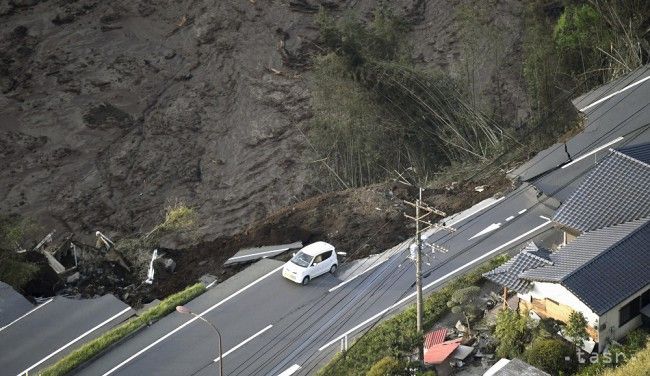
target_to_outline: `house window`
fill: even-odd
[[[641,297],[637,297],[624,306],[619,310],[619,327],[622,326],[640,314],[641,304],[640,306]]]
[[[641,307],[645,307],[646,305],[650,304],[650,289],[643,293],[643,294],[641,298]]]

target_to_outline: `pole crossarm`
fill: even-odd
[[[424,219],[433,214],[443,217],[447,216],[444,211],[432,207],[422,202],[422,188],[419,188],[419,196],[416,202],[412,202],[403,200],[404,203],[414,208],[416,212],[414,216],[403,213],[405,217],[415,222],[415,243],[413,244],[415,256],[414,259],[416,267],[416,313],[417,317],[416,324],[416,329],[418,333],[422,333],[423,315],[422,286],[422,245],[423,241],[421,233],[433,228],[440,228],[452,232],[456,232],[455,228],[447,226],[444,222],[441,224],[435,223],[430,219],[428,220]],[[449,251],[447,249],[434,243],[426,245],[431,246],[433,252],[439,251],[444,253]],[[423,345],[418,346],[418,357],[421,365],[423,365]]]
[[[447,215],[444,211],[434,208],[431,207],[425,203],[424,203],[419,200],[418,199],[419,203],[415,203],[405,200],[403,200],[403,202],[413,207],[415,207],[419,206],[419,208],[428,212],[426,215],[431,214],[429,213],[434,213],[440,216],[444,217]]]

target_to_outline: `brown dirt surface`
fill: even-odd
[[[175,274],[164,273],[160,275],[153,293],[153,297],[162,297],[183,287],[207,273],[212,274],[223,280],[240,270],[241,266],[223,267],[223,263],[240,249],[247,247],[280,244],[301,241],[306,244],[321,240],[335,245],[337,249],[348,253],[347,259],[356,259],[384,251],[413,235],[415,226],[402,214],[413,214],[410,206],[404,204],[403,200],[415,201],[418,192],[416,188],[399,183],[391,183],[322,194],[284,208],[248,226],[245,231],[231,237],[223,237],[199,244],[189,249],[169,250],[167,254],[177,262]],[[504,177],[494,177],[486,191],[480,192],[475,191],[476,182],[467,182],[456,186],[452,189],[440,188],[423,191],[423,201],[429,205],[451,214],[461,211],[507,188],[510,184]]]
[[[312,115],[309,82],[309,56],[318,52],[318,31],[314,23],[315,12],[321,4],[340,16],[349,10],[369,19],[379,0],[226,1],[154,0],[74,1],[0,0],[0,161],[0,212],[20,214],[39,223],[47,232],[72,233],[82,242],[93,244],[96,229],[115,239],[143,234],[159,222],[166,206],[179,200],[196,209],[200,225],[193,237],[173,244],[177,251],[167,251],[178,263],[176,274],[162,275],[155,297],[171,292],[207,272],[223,277],[222,262],[242,247],[272,244],[280,242],[326,240],[358,257],[390,247],[413,231],[403,222],[401,198],[414,196],[413,190],[389,187],[381,185],[330,193],[319,192],[323,176],[313,173],[310,162],[322,158],[311,154],[304,133]],[[457,78],[470,71],[467,85],[474,102],[482,108],[495,107],[495,117],[514,124],[526,119],[528,107],[521,75],[522,0],[479,3],[471,0],[396,0],[389,3],[408,20],[415,61],[423,67],[442,70]],[[426,200],[450,214],[494,193],[498,183],[480,194],[470,185],[424,192]],[[105,283],[119,286],[132,280],[116,273]]]
[[[197,239],[208,240],[239,233],[250,223],[315,194],[321,177],[310,174],[308,161],[319,158],[310,155],[302,131],[311,115],[309,81],[309,56],[317,50],[317,29],[312,21],[320,4],[340,15],[349,10],[368,18],[379,1],[310,0],[286,2],[121,0],[102,2],[96,0],[62,1],[14,0],[0,2],[0,156],[5,167],[0,171],[0,209],[34,219],[47,228],[73,232],[82,240],[91,241],[95,229],[115,237],[144,231],[157,222],[166,205],[179,199],[197,208],[202,225]],[[485,105],[498,101],[499,115],[507,121],[517,122],[527,113],[519,64],[523,22],[521,1],[509,0],[492,7],[467,0],[398,0],[391,3],[412,25],[409,37],[418,64],[460,76],[476,58],[471,87],[475,101]],[[499,55],[483,56],[498,41]],[[463,27],[477,15],[481,15],[473,27]],[[497,29],[503,30],[498,34],[484,32]]]

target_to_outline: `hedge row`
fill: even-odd
[[[422,341],[422,337],[416,331],[416,310],[414,304],[400,313],[379,324],[357,340],[345,353],[339,353],[317,374],[321,376],[334,376],[365,375],[376,362],[388,356],[400,358],[407,354],[411,354],[413,349]],[[443,287],[425,298],[423,310],[423,328],[430,328],[446,314],[449,310],[446,304],[455,290],[479,283],[482,279],[481,275],[487,271],[492,270],[506,261],[507,257],[503,255],[485,263],[475,270],[452,280]]]
[[[110,330],[89,342],[82,345],[69,354],[52,365],[39,373],[40,375],[51,376],[65,375],[75,368],[93,358],[112,345],[143,327],[152,323],[174,311],[177,305],[182,305],[203,293],[206,289],[203,284],[198,283],[188,287],[184,290],[169,296],[157,305],[145,311],[141,315],[118,326]]]

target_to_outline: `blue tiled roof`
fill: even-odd
[[[635,159],[643,162],[650,165],[650,143],[645,143],[643,144],[623,147],[616,150],[619,152]]]

